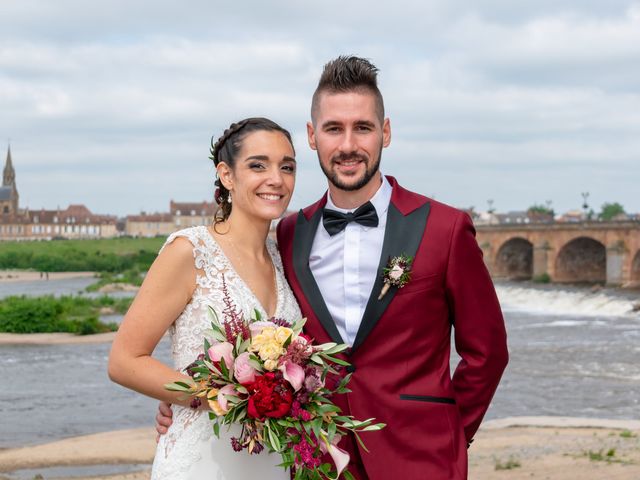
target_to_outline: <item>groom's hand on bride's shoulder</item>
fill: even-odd
[[[160,402],[158,408],[158,412],[156,416],[156,424],[155,426],[158,433],[156,441],[159,441],[161,435],[165,434],[172,423],[172,413],[171,404],[166,402]]]

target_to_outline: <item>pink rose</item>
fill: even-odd
[[[240,384],[246,384],[253,383],[255,380],[256,369],[249,363],[250,354],[248,352],[244,352],[238,356],[235,360],[234,365],[234,373],[235,377]]]
[[[390,278],[394,280],[398,280],[402,275],[404,273],[402,268],[395,264],[389,274]]]
[[[232,396],[237,394],[237,392],[234,385],[228,384],[219,390],[217,394],[217,401],[219,405],[222,410],[223,414],[226,414],[229,410],[228,405],[228,401],[225,395],[232,395]]]
[[[295,363],[287,360],[284,364],[279,367],[279,369],[283,374],[284,379],[288,381],[294,389],[294,391],[298,391],[301,387],[304,381],[305,377],[305,373],[303,368]]]
[[[221,359],[224,359],[225,364],[227,368],[231,370],[233,367],[234,360],[233,355],[233,345],[228,342],[221,342],[213,344],[209,349],[208,354],[212,362],[220,362]]]

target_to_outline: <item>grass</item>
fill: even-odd
[[[503,463],[501,460],[495,460],[494,468],[496,471],[501,470],[510,470],[521,467],[521,463],[518,459],[513,457],[509,457],[509,459]]]
[[[620,433],[620,437],[625,438],[633,438],[637,437],[637,434],[635,434],[629,430],[624,430]]]
[[[89,271],[118,273],[133,269],[140,271],[147,271],[165,240],[162,236],[156,238],[126,238],[83,240],[63,240],[20,242],[0,242],[0,269],[27,269],[46,272]]]
[[[0,300],[0,332],[11,333],[42,333],[65,332],[82,335],[107,332],[117,330],[117,323],[105,323],[99,320],[100,312],[106,310],[110,312],[125,314],[132,300],[131,298],[114,298],[105,296],[97,298],[90,298],[74,296],[64,296],[60,297],[46,296],[38,297],[12,296]]]
[[[145,275],[137,268],[132,268],[120,273],[104,272],[100,272],[98,281],[86,287],[85,290],[89,292],[93,292],[97,291],[102,287],[106,285],[115,283],[139,286],[141,285]]]

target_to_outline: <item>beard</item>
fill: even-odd
[[[337,188],[344,191],[355,191],[360,189],[367,185],[379,170],[380,163],[381,159],[382,147],[381,147],[377,158],[373,163],[369,164],[369,159],[365,156],[354,152],[350,153],[341,153],[331,158],[331,166],[336,161],[358,160],[364,163],[366,167],[364,173],[353,183],[347,183],[341,180],[338,174],[329,167],[325,167],[321,161],[319,162],[321,169],[327,178],[329,182]]]

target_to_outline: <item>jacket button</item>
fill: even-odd
[[[354,373],[356,370],[356,366],[352,364],[346,367],[347,374],[348,373]]]

